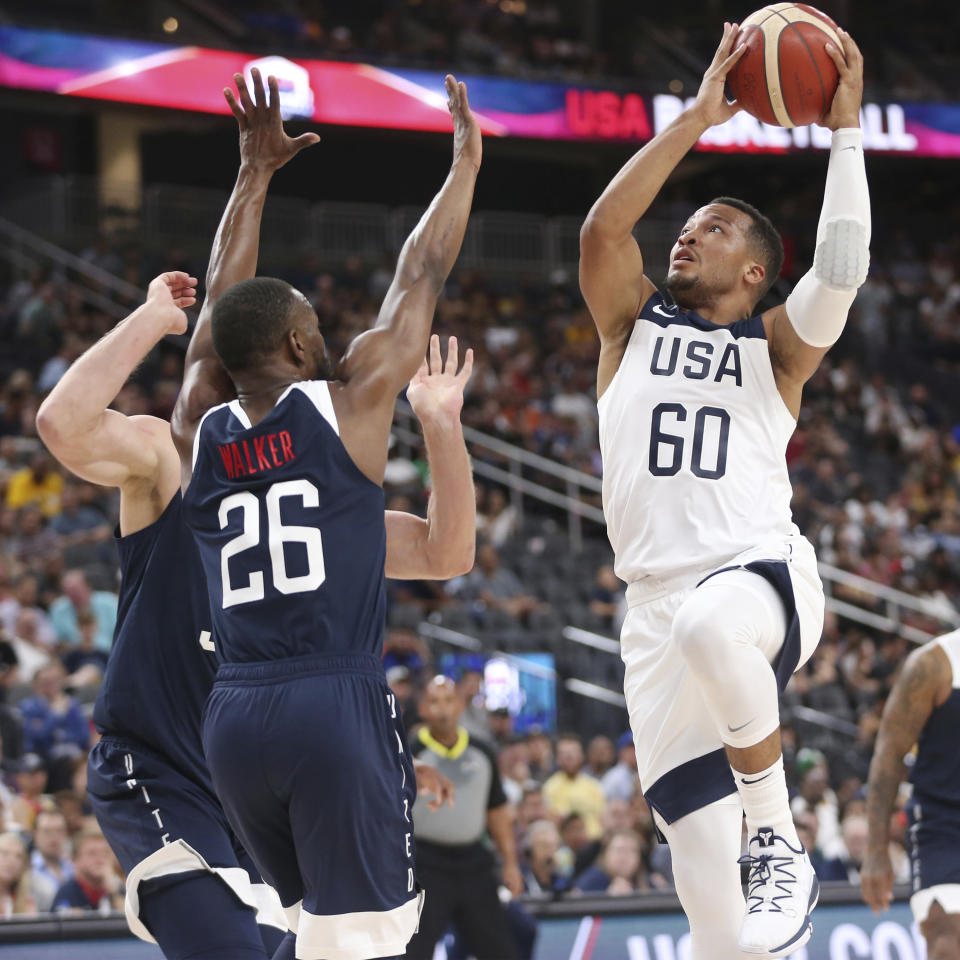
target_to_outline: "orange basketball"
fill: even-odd
[[[837,32],[838,26],[830,17],[808,4],[783,2],[769,5],[749,16],[740,26],[740,42],[746,44],[747,50],[729,73],[728,78],[733,95],[751,115],[766,123],[786,127],[800,126],[818,122],[829,110],[839,79],[837,70],[824,47],[829,41],[842,55],[843,47]]]

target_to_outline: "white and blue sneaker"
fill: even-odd
[[[819,899],[819,885],[809,857],[802,845],[797,850],[770,828],[762,828],[749,840],[748,853],[738,862],[750,865],[747,887],[747,905],[739,939],[739,950],[752,957],[775,958],[788,956],[806,943],[812,934],[811,914]]]

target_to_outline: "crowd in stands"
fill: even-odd
[[[40,269],[0,284],[0,575],[0,916],[50,909],[108,910],[117,907],[123,882],[90,814],[84,790],[86,753],[96,735],[88,718],[110,649],[117,608],[117,560],[111,537],[117,511],[116,495],[66,475],[39,444],[33,420],[40,401],[75,357],[113,324],[110,318],[86,307],[69,283]],[[795,489],[794,516],[825,562],[928,600],[929,614],[905,613],[907,625],[932,634],[960,618],[960,413],[953,385],[960,370],[960,242],[946,240],[929,249],[897,236],[887,240],[855,305],[846,334],[805,391],[804,410],[787,454]],[[428,619],[503,646],[554,651],[561,673],[588,668],[571,658],[559,630],[568,623],[616,637],[623,611],[623,595],[601,527],[590,528],[580,553],[570,551],[561,516],[478,482],[478,554],[474,571],[447,584],[391,582],[385,665],[409,727],[416,725],[418,694],[435,670],[439,651],[416,631]],[[500,772],[512,806],[528,893],[541,896],[634,892],[671,885],[669,850],[656,843],[650,812],[637,788],[636,763],[623,714],[572,735],[515,727],[509,712],[486,709],[478,673],[455,677],[466,705],[462,723],[497,746]],[[462,418],[468,425],[592,475],[600,475],[593,383],[598,346],[590,318],[569,281],[506,283],[463,271],[452,279],[438,308],[435,329],[456,335],[478,355]],[[864,781],[884,699],[909,646],[903,637],[830,613],[820,648],[786,693],[784,743],[796,821],[824,879],[855,881],[865,845]],[[390,278],[390,266],[353,261],[330,271],[289,270],[289,278],[312,299],[333,354],[371,321]],[[179,348],[162,344],[115,401],[118,410],[170,417],[183,362]],[[423,511],[431,483],[421,449],[394,445],[385,483],[390,507]],[[845,721],[849,734],[826,731],[792,711],[800,705]],[[869,593],[838,586],[834,595],[883,616],[885,610]],[[898,879],[907,879],[903,813],[898,811],[894,831]],[[154,263],[127,265],[127,277],[145,286]],[[102,243],[84,252],[88,260],[124,259]],[[561,705],[561,725],[577,718]]]
[[[361,5],[349,0],[288,0],[268,4],[260,0],[204,3],[200,17],[183,18],[172,35],[152,5],[110,0],[49,0],[39,8],[22,0],[6,0],[0,8],[18,24],[35,23],[87,30],[94,16],[99,29],[169,41],[221,44],[312,58],[360,60],[393,66],[477,73],[571,82],[622,81],[649,94],[669,90],[691,97],[715,47],[729,8],[716,0],[691,7],[658,8],[654,14],[638,4],[605,4],[590,0],[369,0]],[[848,0],[831,11],[859,42],[866,56],[867,100],[944,99],[952,97],[957,63],[949,32],[940,27],[954,12],[944,0],[924,0],[924,15],[914,17],[892,46],[875,2]]]

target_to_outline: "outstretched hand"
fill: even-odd
[[[725,22],[722,38],[711,63],[704,75],[698,91],[693,109],[699,113],[704,122],[710,126],[722,124],[742,109],[738,101],[727,101],[724,88],[726,79],[730,71],[747,50],[746,45],[741,42],[739,27],[736,23]]]
[[[831,43],[826,44],[825,49],[837,68],[839,75],[839,82],[830,108],[820,124],[832,130],[851,127],[860,127],[859,114],[863,93],[863,56],[848,32],[838,28],[838,32],[843,48],[842,53]]]
[[[421,423],[441,418],[458,419],[463,405],[464,390],[472,372],[473,360],[473,349],[467,349],[462,367],[458,370],[458,344],[456,336],[449,337],[446,363],[442,362],[439,336],[435,334],[430,339],[429,354],[409,383],[406,395],[407,399]]]
[[[454,160],[464,158],[479,168],[482,158],[482,139],[479,125],[471,111],[467,95],[467,89],[464,82],[458,82],[451,74],[445,77],[445,86],[448,97],[448,107],[454,122]]]
[[[253,68],[251,72],[253,98],[241,73],[233,75],[238,92],[235,96],[230,88],[224,88],[224,96],[238,123],[240,134],[240,151],[242,164],[261,167],[272,172],[278,170],[303,149],[319,142],[320,138],[316,133],[309,132],[292,139],[284,131],[280,109],[278,83],[274,76],[268,77],[269,101],[265,93],[261,76],[258,68]]]
[[[147,304],[163,312],[168,324],[165,334],[181,334],[187,331],[187,319],[183,310],[195,304],[197,280],[184,272],[172,271],[159,275],[150,282],[148,289]]]

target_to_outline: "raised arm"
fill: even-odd
[[[725,122],[740,109],[738,104],[728,102],[724,95],[724,83],[727,74],[746,48],[733,49],[737,36],[737,24],[725,23],[722,40],[704,77],[694,104],[636,154],[617,174],[590,210],[580,234],[580,286],[600,335],[602,346],[598,390],[601,394],[619,365],[629,333],[643,303],[655,290],[654,284],[644,276],[642,256],[633,234],[634,227],[645,213],[677,165],[710,126]]]
[[[213,308],[220,296],[233,285],[256,274],[262,213],[272,175],[303,149],[320,141],[314,132],[291,138],[284,133],[276,77],[268,77],[269,100],[265,93],[260,73],[255,67],[252,72],[252,97],[241,74],[234,74],[238,94],[225,87],[224,96],[238,123],[241,162],[236,182],[222,217],[213,243],[206,275],[206,296],[185,357],[184,380],[173,415],[173,429],[179,445],[191,445],[195,426],[209,408],[232,399],[236,393],[213,348],[210,327]]]
[[[410,382],[406,396],[422,425],[432,485],[426,520],[404,512],[387,511],[385,519],[387,536],[386,559],[386,576],[399,579],[448,579],[468,572],[473,567],[476,532],[475,497],[471,469],[460,420],[464,389],[472,371],[473,350],[467,349],[462,368],[458,371],[458,350],[456,337],[449,337],[446,366],[442,362],[438,335],[432,335],[430,343],[430,354]]]
[[[482,153],[480,129],[470,110],[465,85],[448,76],[445,80],[449,107],[454,123],[453,163],[444,184],[404,244],[400,254],[396,271],[373,328],[353,340],[337,371],[337,379],[343,382],[344,403],[352,410],[368,412],[371,407],[380,407],[385,415],[390,416],[396,395],[417,371],[424,356],[438,296],[459,254],[467,224]]]
[[[803,384],[813,375],[827,351],[840,337],[850,308],[868,272],[871,213],[859,118],[863,87],[863,58],[851,36],[841,29],[842,53],[829,44],[826,48],[841,76],[831,107],[823,122],[833,133],[822,208],[817,231],[814,265],[799,281],[783,305],[771,309],[764,318],[777,384],[790,410],[798,415]]]
[[[951,672],[949,660],[939,645],[935,644],[913,652],[907,659],[886,703],[870,766],[867,789],[868,850],[861,873],[862,896],[875,913],[887,909],[892,898],[893,869],[889,851],[889,826],[902,776],[904,758],[915,743],[935,707],[949,696]]]
[[[150,524],[161,513],[179,485],[180,466],[167,421],[147,416],[128,417],[108,408],[139,363],[165,335],[184,333],[187,323],[183,309],[195,303],[196,280],[178,271],[157,276],[149,286],[147,301],[86,352],[67,371],[41,406],[37,416],[37,431],[54,456],[71,471],[90,482],[121,488],[121,529],[126,533]]]

